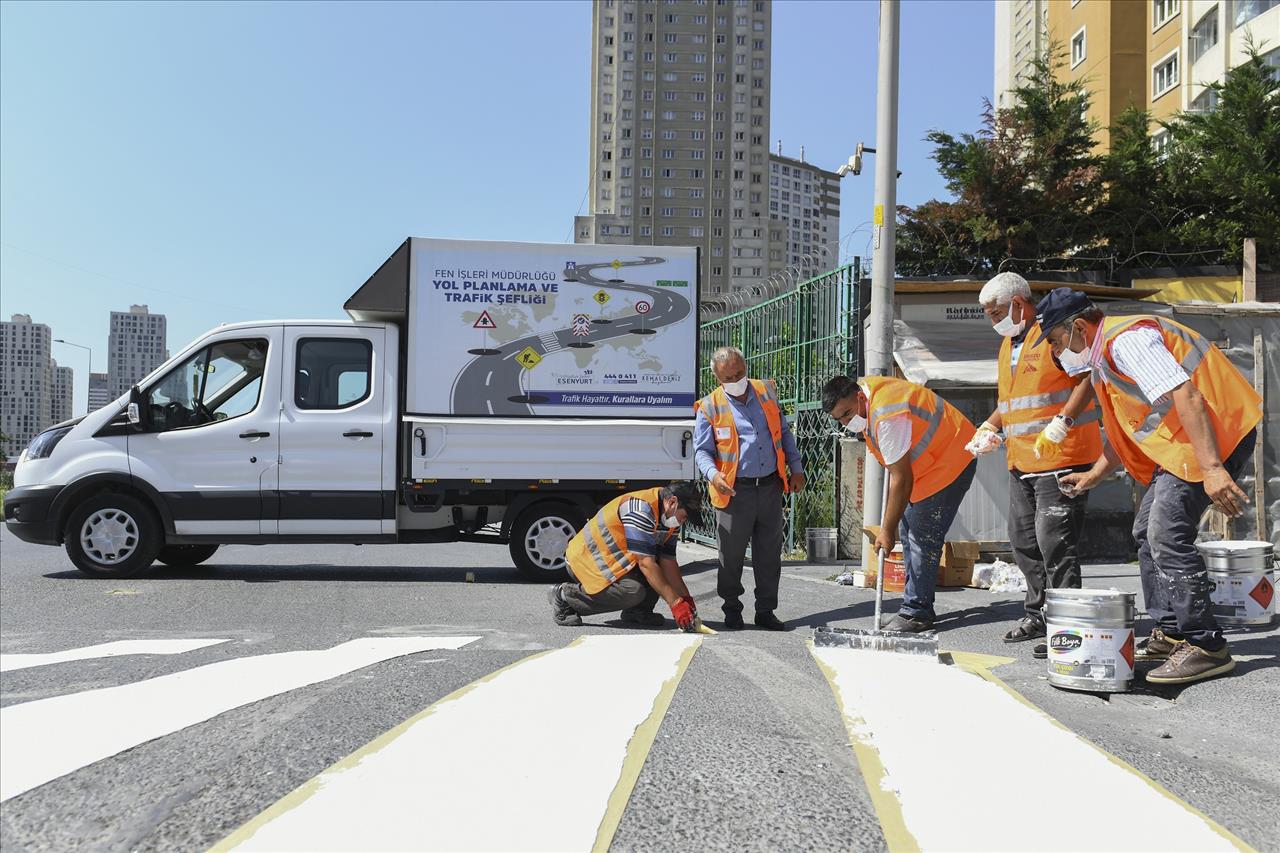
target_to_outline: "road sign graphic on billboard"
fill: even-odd
[[[688,417],[696,394],[697,300],[697,249],[678,247],[634,247],[637,254],[617,255],[619,247],[422,239],[414,238],[411,253],[409,316],[407,332],[409,363],[419,367],[407,373],[406,402],[411,413],[483,417],[563,416],[578,417]],[[619,316],[606,316],[604,309],[616,300],[625,307]]]

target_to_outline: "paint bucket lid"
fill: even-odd
[[[1134,598],[1136,594],[1112,589],[1050,589],[1045,591],[1047,598],[1081,602],[1093,600],[1098,600],[1111,602],[1125,597]]]
[[[1117,623],[1131,625],[1134,619],[1136,594],[1104,589],[1050,589],[1046,591],[1045,615],[1047,621],[1064,620],[1081,620],[1087,623]]]
[[[1235,557],[1266,557],[1272,555],[1274,548],[1273,543],[1269,541],[1247,540],[1220,540],[1220,541],[1198,542],[1197,547],[1204,555],[1229,555]]]

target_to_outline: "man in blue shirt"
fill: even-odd
[[[747,547],[752,549],[755,580],[755,625],[771,630],[785,630],[786,626],[775,614],[781,567],[784,491],[801,491],[806,483],[801,458],[785,416],[780,412],[775,383],[748,379],[745,358],[736,347],[719,347],[711,357],[711,368],[720,385],[698,403],[694,441],[698,468],[709,483],[709,495],[716,512],[717,547],[719,552],[718,593],[722,599],[726,628],[737,629],[744,627],[741,578]]]

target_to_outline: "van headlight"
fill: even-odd
[[[35,437],[28,446],[25,456],[26,460],[40,459],[49,457],[58,443],[71,431],[74,427],[64,427],[62,428],[46,430]]]

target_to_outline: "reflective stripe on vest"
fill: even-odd
[[[654,514],[655,522],[661,519],[661,488],[655,488],[622,495],[609,502],[572,538],[567,548],[566,557],[570,571],[588,594],[594,595],[638,568],[640,559],[627,548],[625,529],[620,516],[622,505],[635,497],[649,504]],[[659,526],[657,538],[663,542],[668,541],[677,531],[666,530],[666,538],[662,539],[663,528]]]
[[[1119,431],[1123,440],[1111,442],[1128,471],[1145,484],[1149,482],[1157,466],[1186,481],[1202,482],[1203,475],[1170,393],[1153,404],[1131,378],[1121,373],[1112,362],[1111,345],[1119,335],[1139,324],[1154,325],[1162,335],[1166,347],[1177,360],[1205,400],[1205,406],[1222,459],[1230,455],[1242,438],[1255,428],[1262,416],[1261,399],[1251,384],[1217,347],[1190,328],[1162,317],[1140,316],[1104,319],[1097,333],[1103,337],[1101,358],[1093,366],[1093,382],[1097,398],[1105,405],[1107,428]]]

